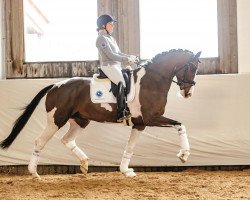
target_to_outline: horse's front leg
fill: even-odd
[[[130,160],[133,154],[134,148],[136,144],[137,139],[138,139],[140,134],[145,128],[145,126],[138,126],[134,125],[132,128],[132,130],[127,144],[125,148],[120,166],[120,170],[125,176],[130,177],[135,177],[136,175],[134,171],[133,172],[133,168],[129,168],[129,166]]]
[[[187,161],[188,157],[190,154],[190,147],[186,130],[185,126],[180,123],[180,122],[167,118],[166,118],[163,116],[159,116],[152,118],[147,124],[147,126],[151,126],[166,127],[172,126],[173,127],[178,131],[180,138],[180,146],[181,148],[177,156],[183,163]]]

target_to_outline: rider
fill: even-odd
[[[113,31],[114,25],[116,21],[112,16],[105,14],[100,16],[99,16],[97,20],[97,26],[98,36],[96,42],[96,46],[98,49],[100,57],[100,63],[101,69],[105,74],[114,84],[118,85],[119,83],[123,85],[122,86],[123,93],[126,86],[125,83],[121,70],[121,63],[128,64],[126,63],[132,64],[137,62],[137,57],[133,55],[128,55],[121,52],[115,40],[111,35]],[[118,100],[120,101],[119,95],[117,95],[117,120],[119,122],[123,121],[124,117],[124,108],[121,107],[121,103]],[[126,115],[130,115],[130,113],[125,113]]]

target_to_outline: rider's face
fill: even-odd
[[[114,24],[113,22],[109,22],[108,24],[107,22],[106,29],[110,34],[113,32]]]

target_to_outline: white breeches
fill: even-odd
[[[115,65],[109,66],[110,65],[106,66],[102,66],[101,68],[102,70],[105,74],[114,84],[118,85],[119,82],[122,82],[124,87],[126,86],[125,81],[124,79],[121,71],[122,69],[120,65]]]

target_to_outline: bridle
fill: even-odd
[[[196,68],[198,67],[193,63],[191,61],[189,62],[183,66],[178,69],[177,70],[177,66],[175,67],[173,71],[173,75],[172,77],[176,76],[178,72],[179,72],[184,69],[185,71],[184,70],[184,75],[182,79],[180,80],[179,81],[177,77],[177,81],[176,81],[172,79],[172,82],[176,83],[177,85],[181,87],[182,86],[184,86],[184,84],[188,84],[189,85],[183,88],[183,89],[193,86],[197,83],[196,82],[192,80],[188,80],[187,78],[188,74],[188,70],[190,66],[192,66]]]

